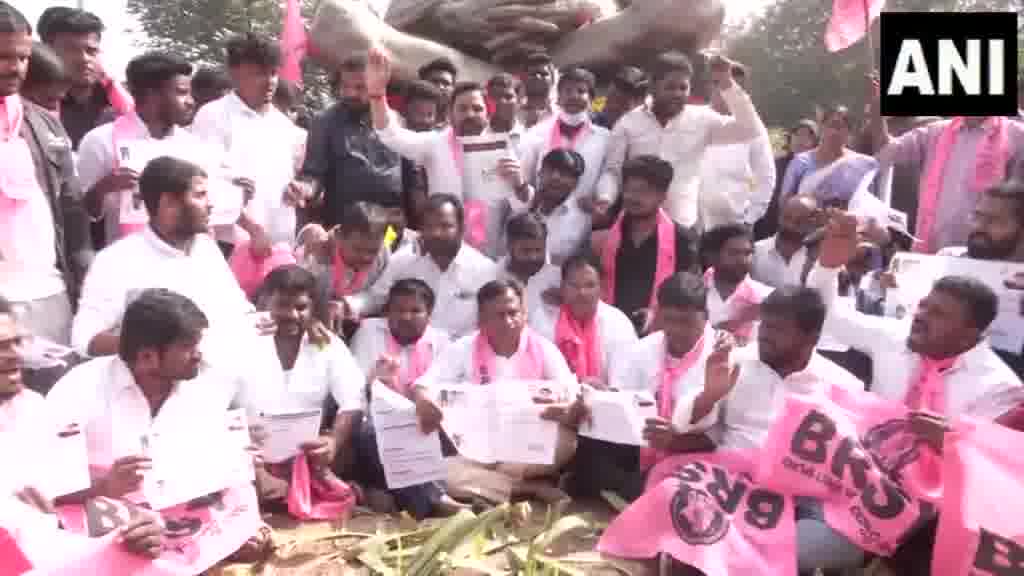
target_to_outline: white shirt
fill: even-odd
[[[543,294],[550,289],[557,288],[561,285],[561,269],[547,262],[538,272],[531,276],[526,284],[526,297],[527,317],[532,327],[535,319],[542,315],[547,306],[544,301]],[[508,270],[508,256],[498,261],[499,277],[503,279],[520,279]]]
[[[862,314],[848,307],[832,305],[837,293],[838,270],[816,266],[809,275],[807,285],[819,289],[829,308],[825,327],[833,337],[871,357],[873,366],[872,392],[889,400],[903,402],[916,376],[922,358],[909,350],[906,343],[909,333],[909,321]],[[992,350],[984,340],[960,356],[949,370],[944,372],[945,416],[952,418],[967,415],[983,419],[995,419],[1024,401],[1024,388],[1016,375]]]
[[[379,280],[373,284],[370,290],[371,303],[369,307],[370,313],[381,309],[387,300],[389,290],[396,281],[403,278],[418,278],[427,283],[435,293],[435,305],[430,323],[456,339],[474,330],[477,322],[476,292],[486,283],[497,278],[498,269],[495,263],[469,245],[464,243],[447,270],[442,271],[431,256],[410,250],[403,250],[393,254]]]
[[[614,360],[622,357],[635,347],[639,341],[632,323],[619,309],[599,301],[596,314],[598,338],[602,355],[601,378],[605,381],[610,380]],[[555,332],[561,309],[553,306],[545,306],[535,317],[531,317],[530,324],[535,332],[557,344]]]
[[[728,223],[741,222],[752,225],[764,215],[771,201],[776,180],[776,166],[769,138],[766,132],[751,141],[731,144],[713,145],[707,148],[702,162],[700,176],[700,201],[702,225],[705,231]]]
[[[362,321],[351,342],[351,350],[356,362],[365,374],[370,374],[379,358],[383,355],[392,353],[390,347],[391,335],[387,318],[369,318]],[[429,344],[431,352],[431,365],[443,355],[450,342],[448,335],[428,325],[422,337]],[[414,344],[398,348],[396,356],[400,364],[399,373],[404,375],[409,370],[415,348]]]
[[[247,205],[246,212],[253,220],[262,225],[273,242],[293,244],[296,231],[296,209],[284,203],[285,192],[296,173],[295,161],[305,143],[299,141],[300,134],[293,123],[273,105],[261,113],[252,109],[239,98],[234,91],[220,98],[208,103],[198,110],[192,125],[192,132],[221,155],[226,172],[233,178],[243,177],[253,180],[256,186],[255,198]],[[247,234],[236,226],[217,230],[217,239],[234,243],[247,240]]]
[[[707,297],[707,304],[709,321],[714,325],[729,320],[737,310],[733,309],[733,303],[740,289],[738,286],[728,298],[723,299],[718,289],[713,282],[708,286]],[[752,287],[755,294],[762,299],[772,292],[773,288],[754,280],[748,275],[743,282],[747,282]]]
[[[597,197],[613,202],[618,197],[621,185],[621,169],[625,160],[640,155],[655,155],[672,164],[675,173],[668,194],[666,209],[673,220],[685,227],[695,227],[699,218],[700,168],[705,152],[710,145],[744,142],[754,139],[766,131],[748,95],[736,84],[723,92],[722,96],[734,116],[724,116],[705,106],[687,104],[681,113],[672,119],[664,126],[656,119],[649,104],[637,107],[620,118],[613,128],[606,161],[606,169],[598,184]]]
[[[136,383],[130,369],[119,357],[111,356],[91,360],[74,368],[58,381],[48,394],[46,401],[52,415],[61,426],[76,424],[85,432],[91,468],[107,469],[119,458],[141,454],[142,437],[158,430],[173,434],[176,430],[193,427],[197,419],[224,417],[223,413],[230,408],[241,387],[239,381],[204,367],[196,379],[178,382],[154,417],[148,401]]]
[[[490,258],[499,255],[503,249],[503,224],[510,213],[522,210],[529,204],[529,197],[525,203],[514,194],[499,198],[490,195],[487,190],[463,190],[463,173],[457,165],[451,142],[452,128],[437,131],[415,132],[402,127],[393,113],[388,127],[377,131],[380,141],[386,146],[425,169],[429,195],[444,193],[454,195],[465,202],[476,201],[485,202],[487,209],[487,242],[484,251]],[[509,157],[516,157],[516,150],[510,139]],[[500,136],[485,130],[484,135]],[[461,143],[457,140],[454,146],[461,147]]]
[[[433,363],[428,371],[416,382],[417,386],[430,390],[434,386],[439,384],[470,383],[476,379],[473,360],[476,338],[480,333],[475,331],[452,343],[438,361]],[[552,381],[558,384],[559,388],[568,392],[568,398],[575,398],[579,388],[579,384],[567,364],[560,350],[549,340],[535,333],[533,336],[537,342],[542,356],[543,370],[542,380]],[[520,356],[527,351],[518,351],[510,357],[504,357],[495,353],[494,373],[491,377],[491,382],[504,379],[519,380],[526,376],[519,372]]]
[[[547,236],[546,245],[551,263],[560,267],[569,257],[578,253],[590,237],[592,226],[592,218],[579,207],[577,198],[570,196],[549,214],[544,214],[538,210],[534,213],[545,222],[547,229]]]
[[[250,354],[253,371],[247,376],[242,403],[250,415],[293,413],[322,409],[329,393],[337,403],[339,413],[362,410],[365,390],[365,377],[344,343],[332,335],[329,343],[322,348],[309,341],[308,335],[304,335],[293,367],[289,370],[284,369],[278,355],[273,335],[259,337],[257,346]]]
[[[720,448],[732,450],[755,449],[761,446],[784,408],[786,397],[791,393],[807,395],[823,391],[826,385],[835,385],[850,390],[863,388],[863,384],[847,371],[815,352],[803,370],[782,378],[771,368],[759,360],[756,345],[735,351],[731,361],[739,367],[739,376],[733,389],[713,408],[712,412],[695,424],[691,424],[694,397],[687,402],[677,403],[672,423],[683,432],[706,431]]]
[[[212,156],[215,151],[205,145],[194,135],[181,127],[173,127],[164,138],[153,138],[147,126],[134,112],[117,120],[124,125],[123,134],[119,131],[117,145],[144,147],[146,156],[153,158],[168,156],[194,163],[203,167],[209,174],[219,167],[218,159]],[[119,164],[114,139],[115,122],[109,122],[93,129],[84,136],[78,149],[77,171],[83,192],[90,190],[102,179],[113,172]],[[102,207],[107,241],[110,242],[121,236],[119,228],[123,194],[132,194],[131,190],[109,193],[103,199]]]
[[[588,120],[580,130],[584,131],[571,146],[568,139],[559,137],[556,147],[572,148],[584,158],[584,170],[570,198],[578,198],[592,195],[605,165],[605,160],[611,135],[610,131],[594,124]],[[522,167],[526,177],[535,187],[539,187],[539,174],[543,158],[552,150],[552,136],[553,128],[558,121],[558,114],[541,121],[527,131],[520,146]]]
[[[193,300],[209,319],[210,333],[217,332],[226,336],[222,344],[238,346],[234,340],[243,325],[255,336],[251,321],[246,322],[245,315],[254,309],[236,281],[215,241],[206,234],[196,235],[187,254],[164,241],[149,226],[143,231],[121,239],[98,253],[85,278],[78,310],[72,325],[72,346],[81,351],[87,350],[89,343],[97,334],[119,326],[126,307],[144,289],[163,288],[175,291]]]
[[[643,338],[631,347],[619,352],[620,358],[612,362],[610,386],[620,390],[648,391],[652,394],[657,394],[661,384],[661,379],[667,354],[665,335],[661,330]],[[691,367],[673,383],[676,413],[681,405],[690,405],[703,388],[706,361],[712,351],[715,338],[715,330],[709,324],[704,331],[704,345],[698,357]]]
[[[763,284],[776,288],[786,285],[803,285],[803,273],[807,265],[808,252],[807,248],[802,246],[793,254],[788,262],[783,257],[776,249],[776,236],[760,240],[755,243],[751,272],[751,277]]]

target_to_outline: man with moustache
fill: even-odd
[[[538,177],[538,190],[531,204],[531,209],[546,225],[548,230],[547,247],[548,256],[552,264],[560,266],[584,246],[591,233],[591,220],[589,215],[583,208],[584,199],[572,195],[585,171],[584,157],[572,149],[556,148],[545,155],[541,162]]]
[[[133,59],[127,66],[126,75],[136,103],[135,111],[94,129],[84,137],[80,146],[77,166],[82,188],[86,190],[85,203],[92,216],[105,220],[105,244],[110,244],[118,238],[143,228],[146,220],[145,209],[136,200],[139,172],[149,158],[166,155],[188,160],[198,164],[209,163],[209,154],[204,154],[202,142],[183,127],[190,124],[194,111],[190,82],[192,66],[181,57],[166,53],[152,52]]]
[[[467,242],[491,257],[498,256],[503,247],[501,241],[502,226],[508,213],[520,210],[529,202],[532,192],[518,161],[511,139],[507,141],[508,156],[500,160],[496,168],[498,175],[507,180],[515,192],[505,197],[497,197],[491,190],[463,190],[462,160],[464,152],[462,138],[491,134],[488,121],[484,87],[477,83],[461,82],[456,84],[452,93],[449,118],[451,126],[444,130],[428,132],[414,132],[401,126],[396,115],[390,109],[386,100],[386,91],[390,76],[390,63],[387,55],[375,48],[370,54],[367,70],[367,83],[373,124],[383,144],[412,161],[425,167],[430,195],[443,193],[450,194],[462,200],[467,216]]]
[[[465,220],[462,204],[455,196],[435,193],[428,198],[425,206],[418,250],[402,250],[392,256],[379,280],[372,285],[370,303],[365,317],[384,307],[391,287],[402,278],[418,278],[426,282],[436,296],[436,305],[431,316],[431,325],[449,334],[451,338],[459,338],[474,330],[477,324],[476,295],[481,286],[496,278],[499,270],[494,263],[462,240]]]
[[[814,262],[814,256],[804,244],[803,239],[814,230],[815,220],[818,210],[817,200],[811,195],[794,195],[784,200],[779,219],[778,230],[774,236],[757,241],[754,246],[753,261],[750,274],[754,280],[776,288],[786,285],[801,285]]]
[[[94,357],[115,354],[119,349],[121,319],[128,304],[147,288],[173,289],[194,301],[210,320],[214,331],[224,330],[225,339],[209,338],[210,343],[222,343],[231,353],[230,346],[238,344],[239,333],[252,332],[252,321],[245,318],[253,308],[239,286],[216,244],[208,234],[210,209],[207,175],[201,168],[186,161],[170,157],[160,157],[150,162],[139,177],[139,189],[150,220],[145,229],[114,244],[99,253],[86,278],[79,310],[72,326],[72,345]]]
[[[30,561],[36,555],[42,560],[52,549],[37,549],[26,543],[43,541],[34,534],[26,532],[38,525],[33,522],[25,522],[28,516],[44,517],[54,512],[48,497],[35,484],[45,484],[46,478],[34,477],[34,472],[24,470],[31,467],[32,455],[39,455],[33,450],[46,450],[47,434],[56,435],[56,429],[48,426],[54,421],[48,416],[46,402],[39,394],[25,387],[21,367],[20,349],[24,339],[32,336],[24,333],[18,324],[12,303],[0,296],[0,451],[9,462],[18,461],[22,469],[18,479],[7,473],[0,497],[0,530],[10,534]],[[159,553],[163,527],[154,516],[143,514],[119,530],[119,539],[128,551],[145,556],[154,556]],[[21,457],[16,456],[14,450],[24,450]],[[53,473],[54,468],[48,468],[46,472]],[[56,519],[50,524],[56,528]]]
[[[383,144],[374,131],[370,121],[366,74],[367,61],[365,54],[349,57],[339,68],[336,77],[339,101],[316,116],[310,128],[301,175],[315,181],[322,204],[321,221],[328,229],[340,223],[345,208],[357,202],[366,202],[383,205],[400,205],[403,197],[403,178],[401,156]]]
[[[506,232],[508,255],[498,262],[499,278],[515,279],[525,287],[528,321],[532,322],[539,319],[543,311],[543,307],[560,285],[561,273],[558,267],[550,263],[547,248],[548,228],[540,216],[532,212],[524,212],[512,217],[506,225]]]
[[[940,251],[940,255],[961,256],[982,260],[990,260],[1020,263],[1024,262],[1024,182],[1011,180],[987,189],[982,195],[975,206],[970,223],[971,229],[965,247],[951,247]],[[1024,351],[993,350],[1020,376],[1024,375]],[[1019,273],[1016,278],[1007,282],[1013,287],[1024,291],[1024,277]]]
[[[32,48],[31,27],[22,14],[8,3],[0,1],[0,157],[4,166],[0,171],[0,289],[19,311],[20,322],[32,333],[64,345],[69,341],[72,310],[82,278],[92,258],[88,219],[81,203],[81,192],[75,173],[69,140],[59,121],[45,110],[25,100],[18,94],[26,75]]]

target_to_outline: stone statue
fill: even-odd
[[[317,58],[328,65],[337,63],[354,52],[366,50],[374,43],[391,54],[397,78],[412,78],[420,66],[443,56],[451,60],[460,71],[460,79],[484,81],[503,68],[514,68],[528,52],[546,51],[556,66],[583,65],[600,74],[627,63],[643,67],[653,56],[671,49],[692,55],[708,47],[718,35],[725,15],[721,0],[391,0],[322,0],[311,27],[310,37]]]

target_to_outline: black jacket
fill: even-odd
[[[83,195],[75,171],[70,139],[58,120],[45,110],[24,100],[24,122],[20,132],[29,145],[36,169],[36,177],[50,205],[55,226],[57,265],[63,275],[72,305],[76,305],[80,286],[93,255],[89,229],[89,219],[82,202]]]

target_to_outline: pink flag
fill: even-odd
[[[825,36],[826,49],[831,52],[835,52],[845,49],[858,41],[866,35],[868,19],[864,16],[866,10],[872,22],[878,17],[884,6],[885,0],[834,0],[832,16],[829,21]]]
[[[60,506],[59,513],[64,527],[86,539],[88,545],[85,553],[60,559],[62,568],[50,568],[38,573],[53,576],[68,576],[86,574],[131,574],[135,576],[189,576],[202,573],[242,547],[262,526],[254,487],[247,485],[222,491],[160,512],[165,528],[163,551],[157,559],[153,560],[131,554],[107,535],[126,523],[138,512],[138,507],[128,502],[105,499],[90,500],[83,506]]]
[[[785,494],[765,489],[751,480],[756,455],[747,453],[716,452],[681,456],[664,460],[655,470],[673,469],[616,518],[605,531],[598,545],[598,551],[612,556],[642,559],[666,553],[681,562],[699,569],[708,576],[728,576],[732,574],[757,574],[767,576],[789,576],[796,573],[796,538],[795,515],[791,498]]]
[[[286,0],[285,17],[282,30],[282,63],[279,73],[280,77],[302,87],[302,74],[301,63],[306,52],[307,44],[306,32],[300,9],[300,0]]]
[[[813,397],[791,396],[763,448],[756,478],[764,485],[793,494],[822,500],[826,523],[863,549],[885,556],[891,555],[920,518],[933,516],[936,508],[930,503],[941,499],[942,487],[925,485],[917,468],[923,450],[930,450],[911,430],[905,406],[883,400],[869,393],[832,387],[827,393]]]
[[[954,432],[947,434],[944,443],[944,474],[946,495],[937,531],[932,566],[932,576],[998,576],[1024,573],[1024,525],[1020,522],[1024,515],[1024,505],[1019,497],[1024,487],[1021,479],[1024,474],[1024,457],[1019,448],[1024,440],[1024,435],[996,424],[965,419],[958,423]]]
[[[315,474],[310,468],[307,457],[304,453],[296,457],[291,464],[292,469],[287,502],[289,513],[297,518],[305,520],[336,520],[347,519],[356,502],[356,492],[349,486],[331,474]]]

